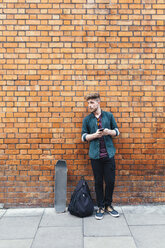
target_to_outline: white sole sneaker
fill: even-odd
[[[95,219],[100,220],[104,219],[103,218],[103,215],[102,217],[95,216]]]
[[[119,214],[113,214],[110,212],[106,212],[111,215],[111,216],[116,218],[120,216]]]

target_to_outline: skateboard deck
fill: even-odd
[[[66,198],[67,192],[66,194],[67,188],[67,165],[65,160],[58,160],[55,167],[55,208],[56,212],[60,212],[58,213],[65,212],[66,210]]]

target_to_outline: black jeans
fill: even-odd
[[[96,199],[97,201],[98,207],[103,207],[110,206],[112,202],[112,198],[114,189],[115,179],[115,161],[114,157],[111,158],[107,157],[105,158],[95,159],[91,159],[91,162],[94,176],[95,182]],[[105,180],[105,195],[104,192],[104,188],[103,183]]]

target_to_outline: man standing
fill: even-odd
[[[89,156],[91,160],[92,167],[95,181],[96,198],[98,206],[98,210],[96,212],[95,218],[99,220],[103,218],[105,211],[114,217],[118,217],[119,213],[112,207],[112,198],[114,189],[115,179],[115,161],[114,157],[115,153],[115,148],[113,144],[112,137],[119,135],[119,131],[115,120],[111,112],[102,111],[100,107],[100,97],[99,93],[93,93],[86,96],[86,99],[88,103],[88,108],[91,113],[83,119],[82,134],[82,142],[88,141],[90,143],[89,148]],[[105,191],[104,193],[103,180],[105,181]]]

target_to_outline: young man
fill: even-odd
[[[110,214],[114,217],[118,217],[119,213],[112,207],[112,198],[114,189],[115,179],[115,162],[114,158],[115,152],[115,148],[113,144],[112,137],[119,136],[119,131],[116,123],[112,113],[108,112],[102,111],[100,107],[100,97],[99,93],[93,93],[86,96],[86,99],[88,103],[88,108],[91,113],[83,119],[82,134],[82,142],[88,141],[90,143],[89,150],[89,156],[91,160],[92,167],[95,181],[96,198],[98,206],[98,210],[96,212],[95,218],[99,220],[103,218],[105,211]],[[104,194],[103,179],[105,182],[105,192]]]

